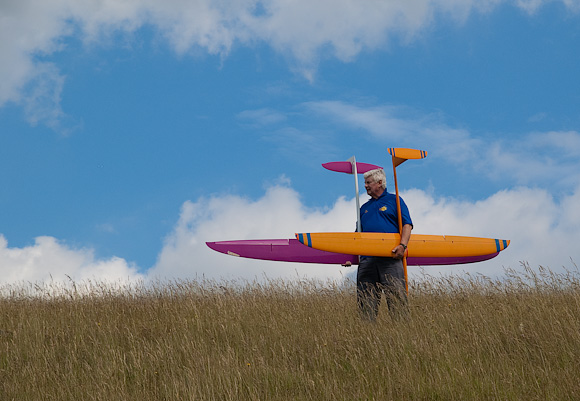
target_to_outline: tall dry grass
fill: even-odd
[[[427,277],[411,284],[410,319],[392,322],[384,307],[376,324],[362,322],[357,315],[353,286],[313,282],[226,283],[185,281],[121,286],[90,282],[66,286],[26,284],[0,287],[0,400],[461,400],[482,399],[515,400],[578,399],[580,395],[580,279],[576,271],[560,274],[527,268],[522,274],[508,271],[503,279],[494,280],[480,276]]]

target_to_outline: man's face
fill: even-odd
[[[381,180],[377,181],[374,180],[370,177],[365,180],[365,188],[367,192],[368,195],[376,199],[377,198],[382,194],[384,190],[382,186],[382,182]]]

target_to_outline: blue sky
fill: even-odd
[[[350,231],[355,224],[352,177],[326,172],[319,164],[357,156],[357,160],[388,166],[387,147],[410,147],[428,150],[428,159],[404,163],[400,169],[400,185],[414,220],[416,233],[486,236],[512,239],[511,247],[494,260],[473,265],[429,271],[466,271],[494,275],[506,267],[519,268],[521,260],[555,269],[570,268],[579,261],[580,210],[580,1],[319,1],[180,2],[68,0],[28,1],[4,1],[0,7],[0,155],[0,262],[5,282],[67,277],[112,279],[139,278],[235,277],[311,275],[318,277],[338,277],[339,268],[246,261],[214,253],[205,248],[204,241],[251,238],[291,238],[296,231]]]

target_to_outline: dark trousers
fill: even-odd
[[[374,321],[378,314],[382,294],[384,291],[389,311],[391,316],[397,318],[407,314],[408,310],[404,273],[402,260],[386,257],[361,257],[357,273],[357,301],[360,313],[363,318],[369,320]]]

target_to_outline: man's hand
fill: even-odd
[[[398,259],[403,259],[406,251],[406,247],[410,240],[412,226],[408,224],[405,224],[402,229],[401,241],[392,251],[392,257]]]
[[[405,248],[403,245],[399,244],[392,250],[392,257],[396,259],[403,259],[403,258],[405,254]]]

